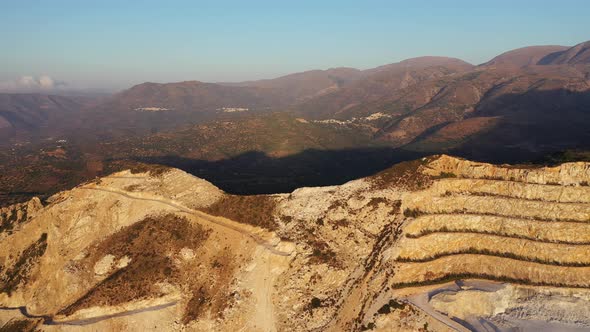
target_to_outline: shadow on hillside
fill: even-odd
[[[565,89],[541,90],[531,90],[524,93],[508,93],[495,97],[484,98],[469,117],[495,117],[500,120],[492,127],[470,137],[451,149],[428,148],[427,138],[450,122],[428,128],[410,144],[421,147],[430,154],[443,153],[451,154],[473,160],[495,163],[520,163],[537,160],[549,154],[570,149],[590,149],[590,91],[572,91]]]
[[[411,143],[401,148],[357,148],[345,150],[308,150],[289,156],[274,158],[258,151],[250,151],[228,159],[213,161],[189,159],[178,156],[132,158],[136,161],[160,164],[182,169],[196,176],[208,180],[227,192],[235,194],[256,194],[290,192],[299,187],[334,185],[374,174],[399,162],[416,159],[423,156],[444,153],[472,160],[498,164],[505,163],[518,164],[536,162],[545,163],[542,157],[570,149],[590,150],[590,93],[559,89],[515,94],[507,94],[488,99],[481,103],[471,115],[475,117],[496,117],[500,119],[495,126],[472,136],[452,148],[420,146],[420,141],[426,139],[450,122],[446,122],[427,129]]]
[[[500,119],[494,127],[482,131],[457,144],[437,146],[419,145],[421,140],[426,139],[450,122],[445,122],[428,128],[411,143],[401,148],[357,148],[345,150],[308,150],[289,156],[274,158],[258,151],[250,151],[228,159],[213,161],[189,159],[174,155],[155,157],[134,157],[135,161],[160,164],[182,169],[194,175],[208,180],[227,192],[237,194],[255,194],[289,192],[297,188],[308,186],[320,186],[341,184],[347,181],[372,175],[397,163],[428,155],[444,153],[473,160],[494,163],[531,163],[553,153],[570,149],[590,149],[590,93],[586,91],[579,92],[562,89],[549,90],[530,90],[525,93],[508,93],[495,97],[485,98],[470,115],[474,117],[496,117]]]
[[[159,164],[181,169],[198,177],[208,180],[228,193],[237,194],[262,194],[290,192],[301,187],[335,185],[344,183],[351,180],[372,175],[402,161],[420,158],[424,153],[412,152],[389,148],[366,148],[364,149],[336,150],[306,150],[297,154],[278,158],[270,157],[262,152],[255,151],[247,152],[232,158],[215,161],[189,159],[177,156],[134,158],[135,161]]]

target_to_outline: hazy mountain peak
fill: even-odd
[[[590,41],[587,41],[576,45],[568,49],[553,53],[546,56],[540,60],[538,64],[543,65],[575,64],[590,64]]]
[[[467,70],[473,67],[473,65],[457,58],[437,56],[423,56],[406,59],[399,62],[389,64],[370,69],[364,71],[364,74],[372,74],[385,71],[410,68],[417,69],[440,66],[447,67],[451,67],[462,70]]]
[[[568,46],[550,45],[544,45],[540,46],[532,46],[519,48],[505,52],[495,57],[491,60],[479,66],[509,66],[520,67],[537,64],[542,59],[547,56],[556,52],[560,52],[568,49]]]
[[[128,89],[129,90],[134,88],[147,87],[168,86],[172,86],[177,85],[175,86],[184,85],[196,85],[203,84],[203,82],[195,80],[188,80],[190,81],[169,82],[165,83],[155,82],[146,82],[138,84],[135,85]]]
[[[398,63],[400,64],[420,66],[428,66],[459,62],[468,63],[460,59],[451,57],[439,56],[419,56],[421,57],[416,57],[403,60]]]

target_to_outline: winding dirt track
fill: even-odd
[[[292,252],[286,252],[278,250],[274,246],[255,234],[248,232],[237,226],[227,223],[220,219],[211,216],[200,211],[191,209],[181,205],[171,200],[152,198],[138,197],[133,195],[128,192],[122,190],[92,187],[82,187],[76,189],[81,190],[101,191],[121,196],[129,199],[153,202],[169,206],[196,217],[236,232],[253,240],[260,246],[272,254],[280,256],[291,256]],[[82,319],[63,321],[55,321],[52,316],[42,315],[32,315],[28,313],[26,307],[14,308],[0,308],[6,310],[20,310],[21,314],[28,318],[42,318],[45,325],[74,325],[79,326],[92,324],[107,319],[132,315],[143,312],[160,310],[176,304],[176,301],[151,307],[137,309],[113,314]]]
[[[81,190],[101,191],[121,196],[129,199],[153,202],[169,206],[196,217],[207,221],[228,229],[239,233],[252,239],[260,246],[272,254],[280,256],[291,256],[292,252],[285,252],[278,250],[274,246],[255,234],[248,232],[241,228],[218,219],[200,211],[191,209],[181,205],[171,200],[163,199],[139,197],[122,190],[91,187],[82,187],[76,189]],[[165,304],[107,315],[83,319],[63,321],[54,321],[53,317],[44,315],[42,316],[36,316],[28,313],[26,307],[16,308],[0,308],[1,309],[18,309],[25,317],[32,318],[42,318],[45,325],[75,325],[79,326],[91,324],[107,319],[132,315],[143,312],[160,310],[176,304],[176,302],[171,302]]]
[[[217,218],[215,218],[203,212],[185,207],[171,200],[154,198],[148,198],[135,196],[127,192],[122,190],[93,187],[82,187],[76,189],[81,190],[88,190],[106,192],[122,196],[129,199],[154,202],[169,206],[191,215],[239,233],[252,239],[259,245],[263,247],[271,253],[280,256],[289,256],[293,253],[277,250],[274,245],[270,244],[266,241],[257,235],[246,231],[238,227],[225,222]]]
[[[437,311],[431,306],[430,299],[436,294],[448,291],[454,291],[456,292],[467,286],[475,290],[488,291],[497,290],[504,287],[503,283],[485,280],[472,279],[470,280],[458,280],[439,285],[433,289],[408,296],[406,300],[427,314],[454,330],[461,332],[467,332],[472,331],[470,327],[464,325],[448,316]]]
[[[142,308],[111,314],[83,319],[79,319],[60,321],[55,321],[52,316],[46,315],[35,315],[28,313],[27,309],[25,306],[13,308],[8,308],[2,307],[0,310],[18,310],[24,317],[32,319],[43,319],[43,325],[65,325],[82,326],[96,323],[108,319],[132,315],[140,313],[160,310],[177,304],[177,301],[171,302],[149,307]]]

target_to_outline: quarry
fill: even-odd
[[[0,209],[0,330],[51,331],[212,331],[486,331],[541,330],[579,331],[590,328],[590,162],[565,163],[554,167],[491,165],[443,155],[437,155],[399,164],[375,175],[336,186],[301,188],[286,194],[242,196],[227,194],[208,182],[177,169],[157,167],[117,172],[57,194],[42,202],[37,199]]]

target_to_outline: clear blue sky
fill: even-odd
[[[441,55],[458,57],[475,64],[481,63],[506,50],[531,45],[551,44],[572,45],[590,39],[590,0],[535,0],[455,1],[333,0],[213,1],[51,0],[0,0],[0,82],[28,75],[47,75],[56,80],[68,82],[71,87],[91,87],[124,88],[132,84],[148,81],[164,82],[185,80],[230,81],[273,77],[292,72],[341,66],[357,67],[363,69],[422,55]]]

